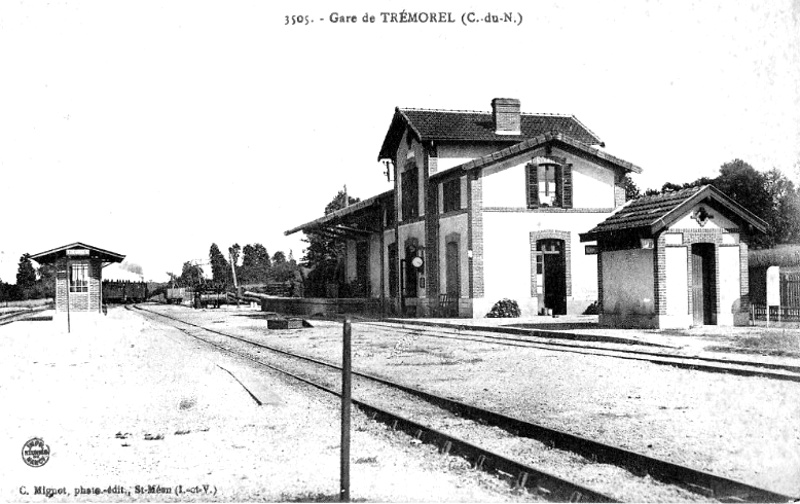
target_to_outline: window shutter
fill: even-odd
[[[563,191],[564,187],[562,178],[563,174],[563,169],[562,165],[557,165],[554,167],[555,191],[555,200],[553,206],[558,207],[563,207],[564,197]]]
[[[573,193],[572,170],[572,164],[565,164],[562,169],[562,179],[561,184],[563,193],[561,202],[563,208],[573,208]]]
[[[532,163],[526,164],[527,192],[527,208],[539,208],[538,191],[538,166]]]

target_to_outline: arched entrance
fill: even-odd
[[[549,238],[537,240],[536,245],[536,264],[537,284],[541,286],[541,298],[544,308],[551,309],[553,314],[566,314],[567,298],[566,271],[565,240]]]

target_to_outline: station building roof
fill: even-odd
[[[389,159],[395,151],[407,126],[422,141],[503,142],[515,143],[553,131],[558,131],[587,146],[596,145],[605,146],[600,138],[579,121],[574,115],[562,114],[548,114],[520,113],[520,134],[515,137],[496,133],[493,112],[449,110],[402,108],[398,107],[381,148],[378,159]]]
[[[41,264],[47,264],[55,262],[58,258],[75,255],[77,257],[83,256],[84,257],[88,256],[94,258],[99,258],[106,262],[121,262],[126,256],[113,252],[86,244],[82,242],[74,242],[74,243],[31,255],[29,258]],[[76,253],[71,253],[68,251],[79,251],[87,250],[79,255]]]

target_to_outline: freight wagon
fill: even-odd
[[[106,280],[102,282],[102,300],[104,304],[119,304],[143,302],[147,300],[148,294],[147,282],[116,281],[110,280]]]

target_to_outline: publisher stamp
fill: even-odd
[[[40,467],[44,465],[49,461],[50,455],[50,449],[41,438],[32,438],[23,445],[22,452],[23,461],[30,467]]]

